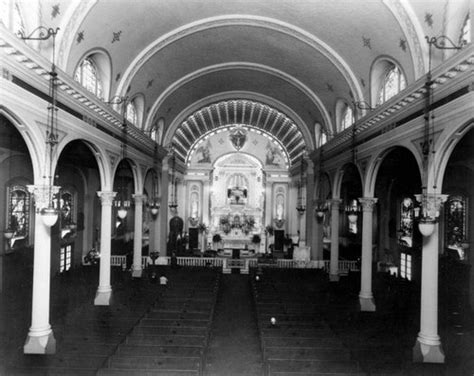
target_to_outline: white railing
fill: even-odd
[[[222,267],[228,269],[241,265],[243,269],[253,268],[258,267],[259,263],[257,258],[234,259],[227,258],[203,257],[177,257],[177,262],[179,266],[196,267]],[[284,259],[277,259],[275,263],[269,264],[262,264],[262,266],[269,266],[277,268],[291,269],[296,268],[322,268],[329,273],[330,267],[330,260],[318,261],[313,260],[309,261],[299,261]],[[358,261],[344,260],[339,260],[338,267],[339,275],[347,275],[349,271],[360,271]],[[111,266],[123,266],[126,262],[126,255],[111,255]],[[148,256],[142,256],[142,268],[145,269],[151,264]],[[167,259],[167,263],[162,265],[170,265],[170,257],[162,257]]]
[[[126,264],[126,256],[124,255],[111,255],[111,266],[121,266],[124,264]]]
[[[205,266],[222,267],[223,263],[223,259],[221,258],[209,257],[177,257],[177,261],[178,265],[185,266],[195,266],[193,267],[201,266]]]
[[[358,261],[346,260],[339,260],[338,265],[338,274],[341,275],[347,275],[349,271],[349,270],[354,271],[360,271],[359,264],[358,266]],[[324,270],[328,272],[330,271],[330,261],[328,260],[324,260]]]
[[[111,266],[119,266],[123,267],[123,265],[126,265],[126,256],[124,255],[111,255]],[[142,268],[145,269],[148,265],[148,256],[142,256]]]

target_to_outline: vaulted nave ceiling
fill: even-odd
[[[298,133],[309,151],[315,147],[314,125],[318,121],[330,136],[336,132],[336,102],[370,101],[371,65],[382,56],[388,57],[401,66],[409,84],[421,77],[426,71],[427,46],[423,36],[446,34],[450,17],[462,7],[469,7],[469,1],[448,2],[429,0],[148,0],[40,0],[40,12],[47,26],[60,26],[58,66],[71,75],[82,58],[95,51],[103,51],[110,57],[111,67],[109,97],[143,95],[144,101],[143,130],[148,130],[160,120],[164,120],[163,145],[174,144],[184,148],[189,146],[180,139],[178,129],[185,127],[188,118],[220,102],[253,103],[254,108],[268,107],[281,114],[300,129]],[[194,141],[209,129],[196,127],[201,133],[193,136]]]

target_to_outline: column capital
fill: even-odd
[[[147,198],[147,196],[143,194],[132,194],[132,196],[134,200],[135,203],[138,204],[143,203]]]
[[[421,203],[422,207],[422,213],[423,217],[428,218],[435,219],[439,217],[440,210],[442,206],[449,196],[445,194],[425,193],[427,194],[415,194],[416,200]]]
[[[364,211],[372,212],[374,207],[378,200],[378,198],[368,197],[367,197],[358,198],[363,210]]]
[[[338,198],[331,198],[333,199],[328,199],[327,201],[331,206],[331,210],[338,210],[341,203],[342,203],[342,199]]]
[[[48,207],[51,202],[53,195],[56,195],[59,191],[61,187],[60,186],[38,185],[27,185],[28,190],[34,197],[34,203],[37,210]]]
[[[111,206],[113,204],[113,200],[117,194],[117,192],[111,191],[98,191],[97,194],[98,196],[101,200],[102,205],[109,205]]]

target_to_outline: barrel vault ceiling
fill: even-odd
[[[37,0],[37,10],[46,26],[59,27],[57,64],[63,70],[72,75],[79,61],[93,51],[104,51],[111,61],[110,97],[115,95],[132,97],[138,94],[144,97],[144,132],[157,123],[164,124],[162,145],[174,144],[183,153],[206,132],[227,121],[266,127],[268,131],[278,137],[285,136],[283,143],[291,155],[297,158],[299,148],[306,147],[308,151],[315,147],[314,125],[318,122],[329,135],[335,132],[336,102],[370,101],[370,73],[372,62],[384,55],[401,64],[410,84],[426,72],[427,49],[424,36],[445,34],[449,15],[458,11],[458,7],[469,6],[469,0],[446,1],[436,0],[136,0]],[[289,133],[282,128],[291,127]]]

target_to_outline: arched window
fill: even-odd
[[[150,130],[150,138],[154,141],[156,142],[157,140],[157,127],[155,124]]]
[[[387,70],[380,84],[380,88],[378,93],[377,104],[379,105],[385,102],[397,94],[401,91],[406,87],[406,80],[403,74],[398,66],[396,66],[392,63]]]
[[[325,144],[326,142],[327,144],[328,137],[327,139],[327,134],[325,132],[321,132],[320,137],[320,145],[318,146],[321,146]]]
[[[134,101],[132,101],[127,104],[126,109],[125,117],[131,124],[136,125],[137,125],[137,112],[136,107]]]
[[[89,91],[101,99],[104,99],[103,87],[103,83],[100,76],[96,65],[92,58],[85,58],[81,63],[76,70],[73,78]]]
[[[353,111],[351,107],[347,105],[346,106],[343,113],[342,112],[341,125],[341,130],[343,130],[347,128],[353,124],[355,120]]]
[[[459,41],[459,45],[464,45],[471,42],[471,27],[470,14],[468,13],[465,20],[461,30]]]

